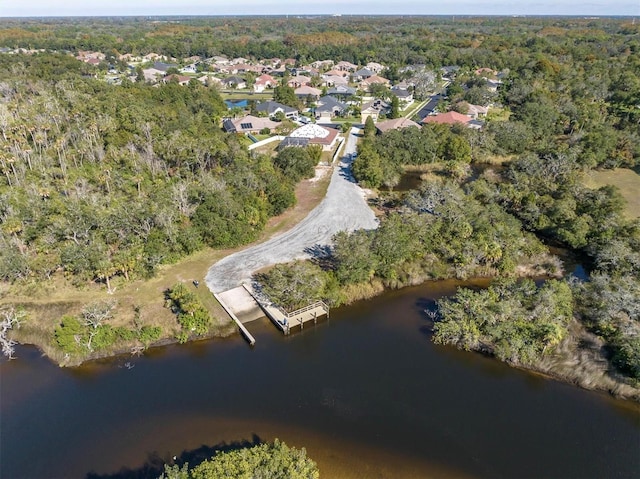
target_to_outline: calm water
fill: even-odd
[[[191,456],[235,443],[280,438],[292,446],[304,447],[319,464],[323,478],[485,477],[490,478],[567,478],[640,477],[640,407],[516,370],[488,358],[431,344],[423,311],[438,297],[452,292],[457,284],[444,282],[393,292],[367,302],[333,311],[330,320],[285,338],[263,319],[248,325],[258,342],[252,350],[240,337],[154,349],[142,358],[123,357],[74,369],[60,369],[44,360],[34,348],[19,348],[17,361],[0,363],[1,385],[0,474],[1,478],[104,477],[142,477],[163,459]]]

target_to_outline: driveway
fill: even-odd
[[[231,255],[214,264],[209,270],[205,279],[208,288],[215,293],[223,292],[249,281],[254,272],[271,265],[310,258],[314,251],[321,251],[330,244],[333,236],[340,231],[352,231],[358,229],[376,229],[379,223],[366,202],[364,191],[355,182],[351,174],[350,163],[350,154],[356,151],[356,137],[353,132],[360,130],[352,129],[346,141],[344,156],[335,168],[325,197],[319,205],[309,213],[305,219],[291,229],[267,241]]]

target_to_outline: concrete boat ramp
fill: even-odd
[[[269,301],[260,297],[247,283],[240,286],[214,295],[217,300],[237,325],[245,338],[252,347],[255,343],[255,339],[247,329],[246,324],[263,317],[268,317],[277,328],[285,335],[290,334],[292,329],[298,327],[302,330],[307,322],[311,321],[315,324],[319,318],[329,317],[329,307],[322,301],[315,302],[305,307],[292,312],[287,312]]]

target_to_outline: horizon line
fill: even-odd
[[[521,17],[534,18],[546,17],[557,18],[582,18],[587,19],[610,18],[632,18],[640,16],[640,14],[609,14],[599,15],[586,13],[582,14],[560,14],[552,13],[546,14],[542,13],[536,14],[498,13],[450,13],[428,14],[404,13],[340,13],[304,13],[250,14],[241,13],[233,14],[141,14],[83,14],[61,15],[16,15],[0,16],[0,20],[5,19],[86,18],[143,18],[147,17],[174,18],[191,18],[248,17],[332,17],[336,18],[345,17],[461,17],[502,17],[517,18]]]

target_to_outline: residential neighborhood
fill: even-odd
[[[324,149],[333,145],[338,132],[335,127],[364,124],[371,117],[379,134],[389,130],[409,127],[418,128],[427,124],[463,125],[469,128],[480,129],[493,103],[475,104],[466,101],[450,104],[447,93],[448,88],[462,73],[482,84],[486,98],[491,98],[506,74],[484,66],[464,73],[456,64],[443,67],[437,72],[431,72],[423,65],[407,65],[399,69],[401,77],[393,81],[386,78],[387,66],[374,61],[359,65],[343,60],[324,59],[303,64],[292,58],[275,58],[261,59],[216,55],[206,58],[195,56],[178,59],[151,52],[144,55],[123,54],[113,58],[100,51],[79,51],[74,58],[93,66],[96,77],[117,85],[124,81],[143,82],[155,86],[172,83],[186,88],[193,81],[218,90],[229,107],[229,116],[220,119],[220,126],[226,133],[248,135],[255,140],[255,135],[277,135],[290,131],[282,146],[321,143]],[[275,101],[282,88],[288,89],[287,98]],[[326,135],[313,123],[329,128],[330,134]],[[19,52],[6,48],[1,53],[10,54]],[[20,53],[30,53],[20,48]],[[303,125],[298,131],[293,128]]]

